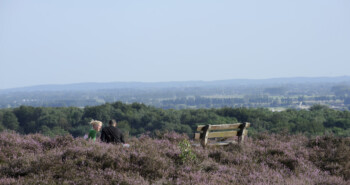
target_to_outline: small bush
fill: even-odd
[[[183,140],[178,144],[180,148],[181,153],[180,153],[179,157],[182,163],[191,162],[195,161],[196,160],[196,156],[193,152],[191,148],[191,143],[186,139]]]

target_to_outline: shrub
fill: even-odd
[[[180,148],[180,150],[181,152],[179,156],[182,162],[183,163],[190,162],[194,162],[192,161],[196,160],[196,156],[192,151],[191,147],[191,143],[186,139],[185,139],[178,144]]]

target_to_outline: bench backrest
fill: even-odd
[[[241,143],[244,141],[244,137],[247,135],[248,131],[247,129],[250,125],[251,124],[247,122],[245,123],[226,124],[216,125],[198,125],[196,130],[200,133],[195,133],[195,140],[200,140],[202,146],[204,147],[207,145],[209,137],[210,138],[228,138],[238,136],[238,142]],[[218,145],[225,145],[230,143],[224,142],[222,143],[215,143]]]

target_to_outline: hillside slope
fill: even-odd
[[[350,184],[350,155],[350,139],[327,136],[314,139],[308,139],[304,136],[276,135],[259,135],[255,138],[248,138],[243,145],[233,145],[226,147],[215,147],[204,149],[200,147],[185,147],[186,151],[178,144],[188,137],[174,133],[168,133],[153,139],[145,135],[138,138],[131,138],[129,142],[131,146],[127,148],[117,145],[86,141],[81,138],[74,139],[71,135],[50,138],[39,134],[31,135],[21,135],[9,132],[1,132],[0,137],[0,184],[294,184]]]

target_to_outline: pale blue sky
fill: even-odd
[[[253,1],[215,0],[164,0],[154,1],[150,0],[98,1],[76,0],[62,0],[56,1],[40,0],[0,0],[0,89],[43,84],[59,84],[87,82],[139,81],[146,82],[202,80],[206,81],[243,78],[254,79],[303,76],[308,77],[350,75],[350,0],[259,0]]]

